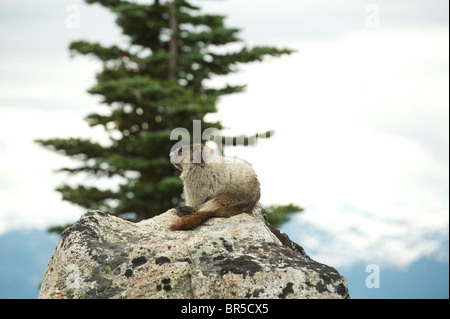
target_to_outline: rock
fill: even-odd
[[[90,211],[82,216],[74,225],[63,232],[46,270],[38,298],[349,298],[346,280],[335,269],[317,262],[308,257],[302,248],[289,240],[287,236],[281,233],[272,232],[264,220],[260,211],[253,214],[241,214],[227,219],[215,218],[190,231],[168,231],[169,226],[178,217],[171,211],[138,223],[134,223],[97,211]]]

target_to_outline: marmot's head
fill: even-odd
[[[210,148],[203,144],[192,144],[188,145],[184,145],[170,152],[169,154],[171,163],[180,170],[184,169],[186,165],[196,165],[203,166],[207,163],[211,162],[214,157],[214,153]]]

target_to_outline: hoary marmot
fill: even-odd
[[[186,206],[177,208],[177,215],[181,217],[171,225],[170,230],[187,230],[195,227],[214,217],[230,217],[242,213],[251,213],[260,198],[260,185],[256,174],[248,163],[232,158],[215,155],[212,149],[202,144],[192,144],[183,146],[170,153],[170,160],[182,172],[180,176],[183,182]]]

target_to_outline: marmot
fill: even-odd
[[[203,144],[193,144],[183,146],[170,153],[170,160],[176,167],[182,171],[180,178],[183,180],[186,206],[177,208],[177,215],[181,217],[171,225],[170,230],[187,230],[195,227],[214,217],[230,217],[242,213],[251,213],[260,198],[260,185],[256,174],[249,164],[233,158],[218,156],[213,153],[212,149]]]

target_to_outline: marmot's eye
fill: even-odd
[[[182,148],[179,148],[177,154],[178,152],[178,156],[181,156],[182,154]]]

